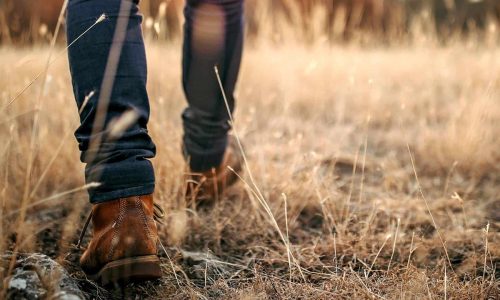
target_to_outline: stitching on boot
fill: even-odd
[[[112,226],[113,230],[113,236],[111,240],[111,243],[107,258],[108,261],[111,260],[116,248],[116,246],[118,243],[118,231],[121,224],[124,218],[126,211],[126,200],[125,200],[121,198],[119,200],[119,213],[117,218]]]
[[[137,197],[135,201],[136,207],[143,221],[143,226],[146,231],[148,236],[152,239],[152,234],[149,228],[147,220],[148,219],[144,211],[144,208],[141,201],[140,202],[140,197]]]
[[[144,211],[144,208],[140,199],[140,197],[137,197],[135,202],[137,210],[138,210],[140,215],[142,218],[143,222],[143,226],[145,229],[149,238],[154,241],[154,237],[149,227],[148,223],[148,219]]]

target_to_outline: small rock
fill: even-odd
[[[7,294],[7,299],[40,299],[49,296],[50,299],[65,300],[74,300],[85,299],[83,294],[76,283],[62,266],[47,256],[42,254],[35,253],[33,254],[18,254],[16,264],[12,276],[6,279],[5,283],[8,289]],[[11,253],[0,257],[1,260],[9,261],[12,258]],[[52,295],[47,295],[49,290]]]
[[[12,276],[9,277],[5,280],[8,282],[7,289],[7,299],[40,299],[44,298],[47,292],[44,288],[37,273],[31,270],[15,269]]]
[[[213,276],[221,275],[229,273],[229,266],[216,256],[210,253],[197,252],[185,251],[181,250],[181,253],[186,264],[191,267],[191,276],[198,279],[202,279]]]

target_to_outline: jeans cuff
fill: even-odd
[[[184,157],[188,163],[191,171],[194,172],[205,172],[220,166],[222,162],[225,152],[225,148],[221,152],[205,153],[190,153],[184,149],[183,151]]]
[[[155,185],[154,169],[150,161],[146,159],[139,160],[135,157],[131,157],[125,160],[113,162],[109,162],[101,165],[87,165],[86,172],[86,183],[97,182],[101,184],[95,188],[88,189],[90,203],[100,203],[126,197],[137,196],[153,193]]]
[[[102,203],[115,200],[122,198],[152,194],[155,188],[155,182],[135,187],[130,187],[112,191],[106,192],[89,191],[90,203],[95,204]]]

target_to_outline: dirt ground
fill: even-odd
[[[167,212],[166,224],[160,227],[162,246],[160,252],[164,276],[161,280],[114,289],[103,289],[86,279],[78,265],[80,250],[74,246],[90,208],[83,187],[83,170],[73,132],[78,124],[65,53],[50,65],[44,93],[40,96],[40,81],[36,82],[8,107],[9,101],[43,69],[49,50],[45,48],[0,48],[0,193],[2,201],[0,251],[12,250],[16,240],[21,252],[43,252],[63,264],[90,299],[163,299],[167,298],[266,299],[379,299],[500,299],[500,223],[500,51],[495,47],[480,47],[459,42],[445,47],[432,45],[361,48],[357,46],[332,47],[320,44],[307,47],[295,44],[249,46],[246,50],[237,92],[236,133],[244,143],[248,164],[241,181],[211,207],[189,207],[182,198],[185,166],[179,150],[181,131],[180,113],[185,105],[181,87],[179,44],[150,44],[147,49],[149,64],[149,89],[152,113],[149,129],[158,147],[158,154],[154,161],[157,179],[156,200]],[[36,158],[29,186],[28,214],[20,220],[18,210],[22,203],[29,152]],[[36,148],[29,147],[35,116],[39,121]],[[39,98],[42,106],[36,109]]]

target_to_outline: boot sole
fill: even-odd
[[[101,283],[104,286],[112,284],[118,284],[122,285],[127,283],[157,279],[162,276],[159,257],[155,255],[149,255],[147,256],[131,257],[110,262],[105,265],[97,274],[89,276],[89,278]]]

